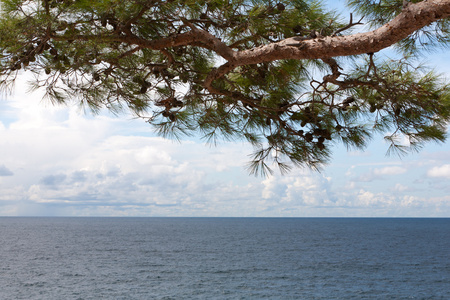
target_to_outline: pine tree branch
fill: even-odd
[[[439,20],[450,17],[450,0],[429,0],[410,5],[391,21],[379,28],[370,32],[353,34],[346,36],[332,36],[320,37],[297,42],[295,37],[287,39],[252,49],[240,51],[236,54],[236,60],[238,65],[253,64],[278,60],[283,59],[319,59],[331,57],[356,55],[370,52],[374,53],[386,48],[400,41],[421,28]]]
[[[367,53],[374,53],[393,45],[405,38],[419,29],[436,21],[450,17],[450,0],[429,0],[409,5],[394,19],[383,26],[373,31],[345,36],[331,36],[312,38],[303,38],[300,42],[298,37],[288,38],[281,41],[251,49],[240,51],[233,53],[233,65],[227,64],[210,74],[205,85],[212,92],[210,88],[212,82],[221,77],[234,68],[231,67],[261,63],[284,59],[322,59],[329,60],[331,57],[355,55]],[[205,34],[203,38],[210,39]],[[334,76],[338,73],[333,72]]]

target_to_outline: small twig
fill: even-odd
[[[344,27],[337,30],[333,32],[331,36],[335,36],[339,33],[348,29],[356,25],[362,25],[365,24],[360,22],[363,20],[364,16],[358,21],[355,23],[353,23],[353,16],[351,12],[350,14],[350,19],[349,24]]]
[[[369,57],[369,66],[367,72],[367,76],[369,76],[370,72],[372,69],[373,67],[373,71],[376,77],[377,76],[378,78],[377,74],[377,70],[375,64],[373,60],[373,57],[374,53],[368,53]]]

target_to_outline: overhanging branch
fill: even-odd
[[[353,34],[346,36],[333,36],[319,37],[312,39],[303,39],[299,41],[298,37],[288,38],[281,41],[258,47],[247,50],[233,52],[232,60],[233,64],[227,63],[218,69],[214,70],[208,77],[205,83],[205,87],[213,93],[211,82],[223,76],[236,67],[240,66],[274,61],[284,59],[322,59],[327,61],[330,58],[340,56],[348,56],[369,53],[374,53],[386,48],[406,38],[416,31],[436,21],[450,17],[450,0],[428,0],[406,6],[400,14],[391,21],[379,28],[370,32]],[[351,19],[350,24],[353,24]]]
[[[430,0],[409,5],[396,17],[391,21],[379,28],[373,31],[345,36],[329,36],[301,41],[297,41],[295,37],[286,39],[281,41],[256,48],[237,52],[236,57],[236,61],[238,65],[253,64],[278,60],[283,59],[319,59],[331,57],[357,55],[370,52],[374,53],[386,48],[406,38],[411,34],[420,29],[436,21],[450,17],[450,0]]]

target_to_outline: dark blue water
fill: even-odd
[[[315,219],[205,218],[0,218],[0,299],[450,299],[450,219]]]

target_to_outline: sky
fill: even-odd
[[[277,174],[265,178],[250,176],[245,168],[253,148],[242,142],[224,142],[215,147],[208,146],[198,137],[184,139],[181,143],[158,137],[147,123],[126,114],[115,116],[105,112],[95,116],[85,112],[76,106],[53,106],[42,99],[42,92],[27,93],[26,77],[22,76],[18,79],[14,94],[0,98],[0,216],[128,216],[241,217],[450,217],[450,142],[426,145],[421,152],[402,157],[386,156],[388,146],[381,137],[373,139],[365,151],[348,150],[342,146],[336,146],[330,163],[320,172],[303,169],[295,169],[286,175]],[[426,57],[430,64],[450,78],[450,53],[444,50]]]

